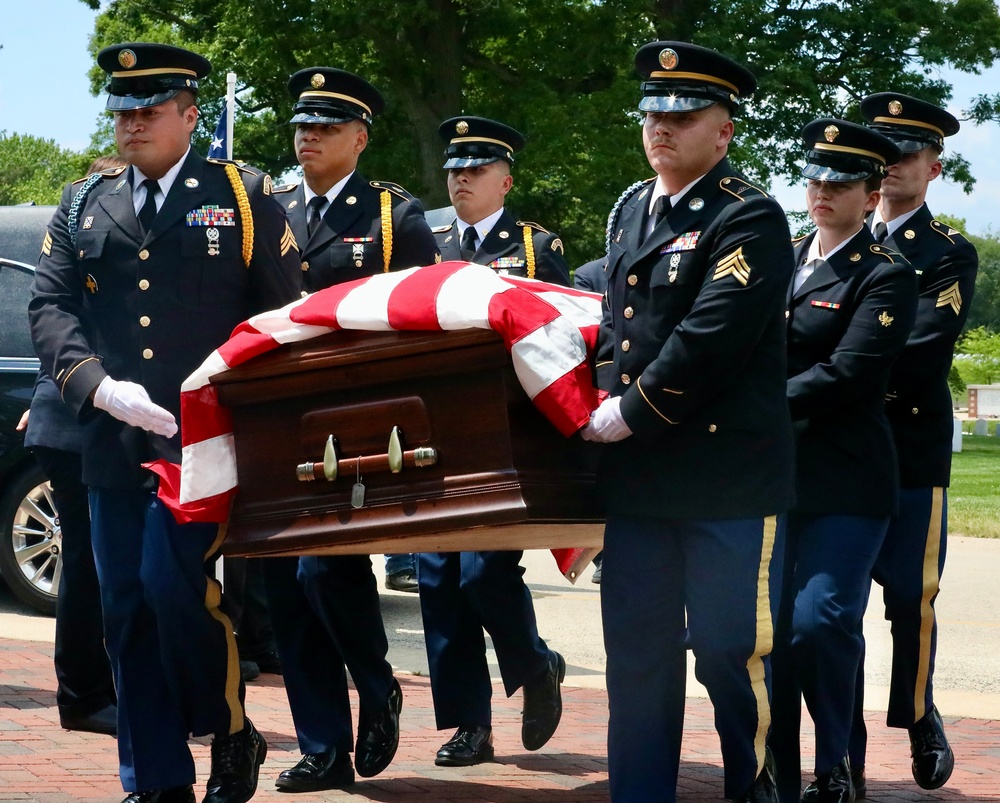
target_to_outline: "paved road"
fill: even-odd
[[[942,592],[938,602],[939,644],[935,684],[938,707],[947,715],[1000,719],[1000,551],[1000,540],[951,538]],[[591,571],[587,570],[574,587],[560,575],[548,551],[532,551],[525,554],[526,579],[533,593],[540,631],[551,647],[563,653],[568,662],[567,682],[577,686],[604,688],[604,654],[600,616],[599,586],[590,583]],[[418,599],[414,593],[382,592],[383,613],[390,642],[390,661],[399,669],[426,677],[428,671]],[[867,640],[867,708],[885,711],[891,651],[888,623],[884,621],[880,590],[875,586],[865,625]],[[54,620],[25,613],[4,590],[0,596],[0,636],[30,640],[52,641]],[[689,661],[688,696],[707,696],[693,676],[693,661]],[[490,659],[494,677],[499,679],[495,657],[490,650]],[[373,561],[381,586],[382,562],[377,559]]]

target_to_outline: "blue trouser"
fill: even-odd
[[[934,607],[945,562],[947,539],[947,489],[935,488],[901,489],[899,513],[892,518],[872,573],[873,578],[882,586],[886,618],[891,624],[893,650],[887,723],[890,727],[907,728],[923,717],[933,706],[932,681],[935,661],[937,628]],[[865,765],[867,735],[863,714],[864,671],[863,658],[858,673],[854,717],[849,752],[852,765]]]
[[[694,653],[696,678],[705,685],[713,702],[724,762],[726,797],[733,799],[746,792],[763,768],[765,739],[769,723],[769,660],[772,641],[772,612],[778,599],[783,533],[775,517],[726,520],[662,520],[609,517],[605,531],[601,591],[610,715],[608,745],[611,796],[614,803],[658,803],[675,801],[684,715],[686,671],[686,629]]]
[[[354,743],[346,666],[357,688],[361,707],[381,708],[385,703],[393,683],[392,667],[386,660],[388,648],[370,556],[364,555],[306,556],[299,558],[267,558],[264,563],[265,585],[277,649],[281,660],[284,683],[300,750],[304,754],[352,751]]]
[[[389,554],[385,555],[385,571],[386,575],[390,575],[408,571],[416,572],[416,555],[413,553],[402,553],[398,554]]]
[[[192,784],[196,771],[187,743],[188,735],[229,734],[244,728],[243,692],[231,620],[219,611],[220,587],[205,574],[206,559],[221,545],[220,527],[207,524],[178,524],[153,492],[90,489],[93,544],[102,597],[106,645],[112,665],[118,697],[118,743],[121,779],[125,791],[143,791]]]
[[[773,656],[772,732],[769,741],[776,761],[779,799],[798,803],[801,788],[799,738],[802,694],[815,725],[816,739],[815,775],[826,773],[848,755],[848,742],[853,714],[856,675],[864,647],[862,625],[872,569],[890,518],[790,513],[787,517],[784,575]]]
[[[418,554],[418,583],[437,729],[445,729],[466,726],[491,726],[491,700],[492,690],[483,628],[492,639],[507,696],[546,671],[549,649],[539,636],[530,592],[523,580],[524,569],[518,564],[523,553],[519,551],[492,552],[422,553]]]

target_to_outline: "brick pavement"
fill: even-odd
[[[298,757],[280,678],[267,675],[248,686],[248,711],[271,745],[255,801],[355,801],[453,803],[584,803],[608,800],[606,750],[606,693],[601,689],[565,688],[561,729],[543,750],[532,754],[521,749],[519,738],[520,695],[506,701],[498,687],[494,695],[497,761],[471,768],[435,768],[432,755],[447,735],[434,731],[428,679],[410,674],[399,677],[404,695],[401,745],[394,764],[376,779],[362,779],[349,791],[333,791],[292,796],[274,791],[272,783],[278,772],[293,765]],[[68,803],[75,801],[102,803],[121,800],[114,740],[108,737],[68,732],[59,727],[55,706],[51,643],[0,639],[0,802]],[[910,777],[906,732],[884,728],[882,715],[871,711],[867,717],[870,736],[868,800],[872,803],[895,803],[1000,801],[1000,722],[987,720],[945,718],[959,766],[947,788],[932,793],[918,789]],[[688,803],[722,800],[721,756],[713,727],[711,706],[706,700],[690,698],[688,703],[678,800]],[[201,784],[208,775],[209,754],[206,739],[193,744]],[[808,767],[812,757],[805,755],[803,764]]]

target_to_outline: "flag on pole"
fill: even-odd
[[[225,101],[207,154],[209,158],[224,159],[228,159],[228,144],[230,140],[230,133],[228,123],[228,102]]]

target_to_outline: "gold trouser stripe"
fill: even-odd
[[[931,602],[939,589],[939,560],[942,532],[943,487],[934,487],[932,491],[932,503],[924,553],[922,580],[922,593],[920,615],[921,620],[919,642],[918,666],[914,690],[914,722],[920,720],[926,713],[925,700],[930,671],[931,646],[935,614]]]
[[[225,697],[231,714],[230,735],[242,730],[244,726],[244,710],[239,698],[240,671],[238,653],[232,620],[220,610],[221,590],[218,582],[207,577],[205,604],[208,611],[224,628],[227,644],[227,670],[225,688]],[[205,559],[217,554],[225,537],[227,528],[224,524],[219,526],[217,537],[206,554]]]
[[[770,601],[769,566],[773,551],[777,520],[774,515],[763,519],[763,537],[758,576],[756,610],[756,641],[753,655],[747,660],[747,669],[752,689],[757,702],[758,718],[758,725],[754,743],[758,775],[764,768],[766,736],[770,726],[770,708],[765,679],[765,671],[763,658],[771,652],[773,643],[773,631]]]

